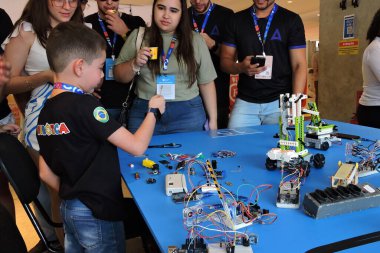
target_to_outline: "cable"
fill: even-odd
[[[151,145],[147,147],[149,148],[177,148],[182,147],[182,144],[170,143],[166,144],[156,145]]]

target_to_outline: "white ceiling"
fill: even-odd
[[[299,14],[301,17],[304,23],[306,34],[306,38],[309,40],[318,40],[319,36],[319,16],[316,14],[319,14],[320,0],[292,0],[292,3],[287,3],[291,1],[285,0],[276,0],[276,3],[283,7],[284,7]],[[230,8],[234,10],[235,12],[246,8],[252,5],[253,1],[251,0],[212,0],[213,2]],[[148,5],[152,4],[153,0],[121,0],[121,4],[144,5]]]

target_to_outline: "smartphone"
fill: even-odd
[[[265,62],[266,60],[265,56],[255,56],[251,57],[250,65],[251,63],[251,65],[255,64],[259,64],[259,67],[261,67],[265,66]]]

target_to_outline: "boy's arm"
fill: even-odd
[[[55,174],[54,173],[46,163],[44,159],[40,154],[39,157],[39,175],[40,177],[49,187],[58,192],[59,190],[60,181],[59,177]]]
[[[136,156],[144,154],[144,153],[148,146],[154,131],[155,123],[155,115],[151,112],[147,114],[147,115],[138,130],[133,134],[123,127],[121,127],[108,137],[108,141],[114,145],[133,155],[137,155]]]
[[[134,135],[123,127],[121,127],[109,136],[107,140],[116,146],[133,155],[141,155],[144,153],[148,146],[154,131],[156,119],[156,117],[152,112],[148,112],[144,120]],[[165,102],[164,98],[160,95],[155,95],[150,99],[149,104],[149,108],[158,108],[162,115],[165,111]]]

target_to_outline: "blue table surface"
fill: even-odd
[[[147,157],[156,162],[164,159],[159,155],[168,153],[181,154],[197,154],[202,152],[206,159],[217,159],[218,169],[226,171],[226,177],[218,182],[234,193],[240,184],[250,184],[254,185],[269,184],[273,185],[272,189],[266,191],[260,195],[259,205],[278,215],[278,219],[271,225],[255,224],[249,227],[249,231],[257,235],[259,242],[251,247],[255,253],[294,252],[303,252],[318,246],[380,230],[379,207],[321,219],[315,219],[308,216],[303,212],[302,207],[298,209],[276,208],[276,195],[281,176],[280,170],[269,171],[265,168],[266,152],[276,146],[278,140],[272,137],[277,131],[277,126],[273,125],[253,127],[250,134],[212,138],[209,132],[196,132],[154,136],[150,145],[158,145],[172,142],[182,144],[181,148],[151,148],[146,151]],[[174,203],[165,193],[165,175],[173,173],[175,169],[171,170],[160,164],[160,175],[152,175],[150,170],[142,166],[142,160],[146,157],[134,157],[119,149],[119,155],[122,175],[130,190],[132,195],[162,252],[167,252],[168,246],[173,245],[179,247],[183,244],[188,235],[183,225],[182,212],[184,205]],[[309,176],[301,187],[301,204],[304,194],[318,189],[323,189],[330,186],[330,177],[336,172],[338,161],[345,161],[345,145],[348,140],[343,140],[341,145],[333,145],[326,151],[309,148],[311,154],[322,153],[326,158],[326,165],[321,169],[312,168]],[[327,121],[337,125],[339,132],[358,135],[373,140],[380,139],[380,130],[339,122]],[[380,243],[375,243],[341,252],[380,252]],[[236,156],[231,158],[213,158],[211,153],[225,149],[236,152]],[[359,183],[369,182],[376,187],[380,186],[380,173],[359,179]],[[146,184],[146,178],[156,178],[156,184]],[[242,189],[240,195],[248,195],[252,189]],[[136,180],[134,176],[135,172],[140,173],[140,179]],[[232,186],[228,186],[224,182],[233,182]],[[171,165],[175,168],[177,162],[172,161]],[[198,167],[195,173],[203,174]],[[220,203],[216,197],[212,203]],[[134,164],[133,169],[128,165]]]

